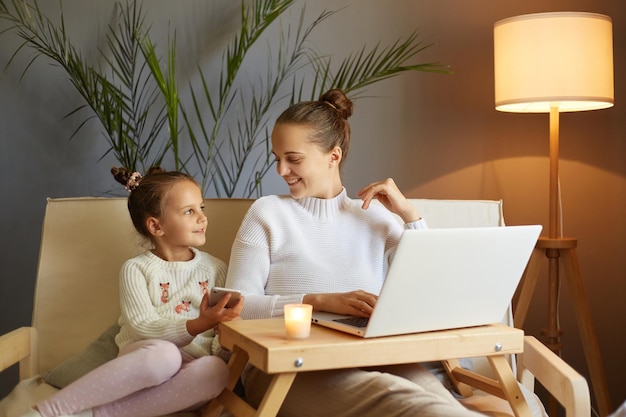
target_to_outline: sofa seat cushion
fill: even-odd
[[[20,381],[8,395],[0,401],[0,415],[7,417],[19,417],[31,406],[55,393],[57,389],[43,382],[42,376],[36,376]]]

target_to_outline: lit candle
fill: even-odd
[[[284,314],[286,333],[287,339],[303,339],[309,337],[310,333],[311,325],[312,305],[306,304],[288,304],[284,306]]]

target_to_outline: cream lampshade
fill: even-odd
[[[613,54],[611,18],[601,14],[578,12],[553,12],[518,16],[498,21],[494,27],[495,87],[496,110],[510,112],[548,113],[554,105],[562,112],[602,109],[613,106]]]
[[[561,274],[569,284],[574,300],[580,332],[600,416],[607,416],[612,409],[598,343],[590,316],[590,309],[584,289],[576,252],[577,239],[563,237],[561,226],[558,171],[559,147],[559,113],[601,109],[612,107],[614,103],[612,25],[611,17],[599,14],[582,12],[551,12],[517,16],[501,20],[494,24],[495,107],[498,111],[524,113],[550,113],[550,180],[548,237],[539,238],[536,249],[548,257],[548,325],[541,331],[547,340],[546,344],[556,353],[560,353],[562,331],[559,327],[558,311]],[[522,328],[539,271],[535,254],[529,263],[518,298],[514,316],[516,327]],[[556,415],[556,404],[552,400],[549,415]]]

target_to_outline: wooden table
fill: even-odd
[[[231,373],[228,386],[222,393],[208,404],[203,411],[203,417],[218,417],[225,406],[235,417],[271,417],[276,416],[298,372],[420,362],[468,357],[487,357],[498,379],[483,382],[490,392],[498,391],[510,404],[517,417],[531,416],[530,410],[523,397],[505,355],[523,352],[523,331],[498,324],[442,331],[366,339],[346,334],[312,324],[311,337],[303,340],[286,340],[283,319],[236,320],[220,324],[220,339],[222,346],[232,351],[229,367]],[[232,391],[248,361],[253,365],[268,374],[275,374],[259,407],[255,409]]]

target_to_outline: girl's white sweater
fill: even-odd
[[[226,274],[226,264],[217,258],[191,247],[194,254],[193,260],[183,262],[168,262],[148,251],[125,262],[120,273],[120,299],[121,315],[119,321],[121,328],[116,338],[116,343],[120,348],[130,342],[145,339],[162,339],[172,342],[195,357],[217,353],[219,346],[213,328],[194,337],[187,332],[186,321],[198,317],[200,304],[204,293],[214,286],[224,286]]]

